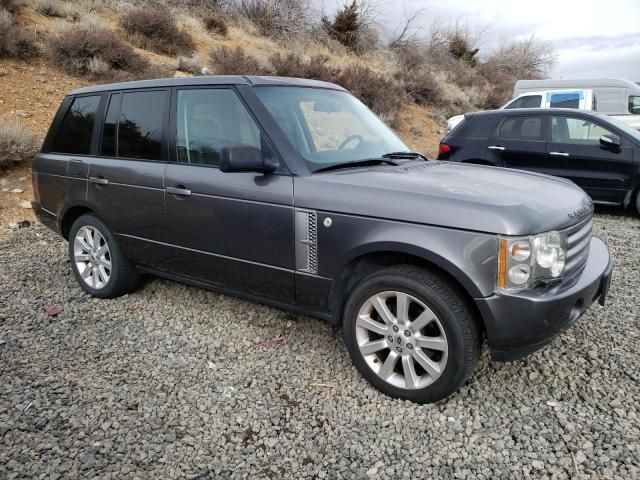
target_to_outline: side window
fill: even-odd
[[[549,102],[551,108],[579,108],[580,106],[581,92],[568,92],[566,93],[554,93],[549,95]]]
[[[518,116],[516,117],[507,117],[500,126],[498,134],[498,138],[508,140],[517,140],[540,141],[544,140],[543,120],[543,116]]]
[[[166,97],[166,91],[143,91],[123,93],[118,124],[117,139],[117,157],[136,158],[150,160],[162,160],[162,129]]]
[[[600,137],[605,134],[613,133],[597,124],[585,119],[573,117],[555,116],[551,116],[551,131],[552,142],[557,143],[587,145],[598,145]]]
[[[505,106],[504,109],[530,108],[540,108],[542,101],[542,95],[529,95],[527,96],[520,97]]]
[[[51,148],[53,152],[72,154],[90,154],[91,140],[97,112],[101,96],[99,94],[94,96],[80,97],[76,97],[73,101],[54,137]]]
[[[215,166],[219,165],[221,151],[224,147],[235,146],[248,146],[262,149],[262,142],[260,130],[235,93],[229,89],[193,89],[189,90],[178,90],[177,95],[176,138],[177,162]]]
[[[628,111],[632,114],[640,115],[640,96],[630,96],[629,99],[629,106]]]

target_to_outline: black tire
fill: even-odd
[[[640,215],[640,188],[639,186],[636,190],[635,195],[632,200],[632,204],[635,208],[636,215]]]
[[[93,214],[83,214],[73,224],[70,231],[68,248],[71,267],[77,281],[84,290],[93,296],[99,298],[114,298],[125,294],[131,291],[137,286],[140,276],[134,264],[125,257],[110,231],[104,223]],[[91,227],[99,231],[108,246],[110,255],[111,265],[111,273],[109,279],[104,286],[98,289],[94,288],[87,284],[81,276],[74,258],[74,241],[79,230],[86,226]]]
[[[355,366],[369,383],[386,395],[419,403],[431,403],[444,399],[460,388],[472,375],[481,351],[481,336],[473,314],[456,285],[436,273],[411,265],[399,265],[384,269],[365,278],[351,292],[345,306],[343,320],[345,344]],[[423,388],[400,388],[387,382],[372,370],[360,351],[356,334],[356,323],[360,309],[368,299],[378,293],[387,291],[395,291],[411,295],[428,307],[436,316],[445,334],[448,351],[445,366],[435,381]]]

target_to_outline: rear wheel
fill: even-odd
[[[112,235],[104,223],[93,214],[85,214],[76,219],[70,230],[69,241],[69,252],[72,269],[75,276],[81,287],[93,296],[101,298],[113,298],[124,294],[132,290],[138,283],[139,275],[133,264],[124,256]]]
[[[472,374],[480,353],[480,337],[473,315],[455,286],[444,278],[429,271],[408,265],[387,268],[366,278],[354,289],[347,302],[343,318],[345,343],[355,365],[364,377],[376,388],[387,395],[420,403],[428,403],[440,400],[455,392]]]

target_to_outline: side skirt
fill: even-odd
[[[214,284],[204,282],[139,265],[137,268],[142,273],[149,274],[200,288],[217,292],[251,301],[255,303],[266,305],[293,312],[321,319],[329,322],[334,323],[333,317],[330,313],[311,310],[294,305],[258,296],[244,292],[231,289]]]

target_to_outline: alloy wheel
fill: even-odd
[[[371,370],[388,383],[398,388],[409,389],[418,389],[427,387],[437,380],[443,373],[447,363],[448,345],[444,329],[440,321],[432,310],[420,300],[409,294],[397,291],[385,291],[376,294],[367,299],[359,310],[356,325],[356,340],[361,354]]]
[[[97,290],[104,288],[108,283],[111,277],[112,271],[112,267],[110,250],[105,238],[95,227],[89,226],[83,226],[78,231],[74,239],[74,259],[78,273],[84,282],[90,287]]]

